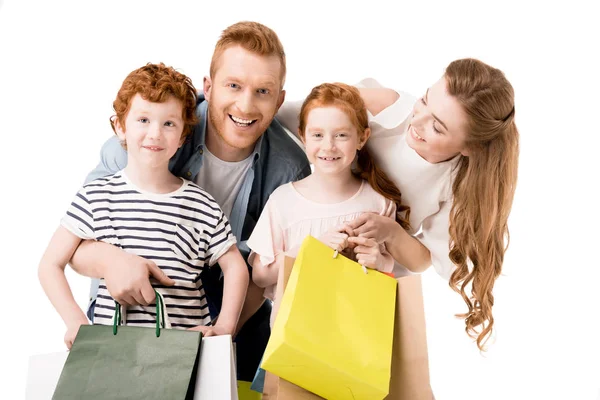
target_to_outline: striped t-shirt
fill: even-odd
[[[86,185],[77,193],[67,213],[61,221],[61,225],[82,239],[92,239],[112,244],[132,253],[153,261],[171,278],[177,283],[173,286],[158,285],[156,280],[151,281],[153,285],[164,297],[166,308],[172,327],[181,329],[208,324],[211,320],[200,276],[204,266],[212,266],[236,241],[226,216],[211,195],[192,182],[182,179],[182,186],[176,191],[165,194],[149,193],[135,187],[127,178],[123,170],[113,175],[92,181]],[[101,279],[94,315],[94,323],[107,325],[112,324],[115,303]],[[156,306],[145,306],[127,307],[127,325],[154,326],[156,317]]]

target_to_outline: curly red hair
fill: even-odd
[[[182,134],[182,138],[186,138],[191,132],[198,120],[196,116],[197,92],[190,78],[163,63],[155,64],[150,63],[131,72],[123,82],[113,103],[113,108],[116,114],[111,117],[110,121],[112,128],[116,134],[115,123],[117,122],[126,129],[125,122],[132,100],[139,93],[145,100],[158,103],[166,101],[168,97],[173,97],[181,102],[183,107],[182,116],[185,125]],[[123,141],[122,145],[126,150],[126,145]]]

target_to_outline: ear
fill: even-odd
[[[358,148],[358,150],[362,149],[362,148],[365,144],[369,138],[371,134],[371,132],[370,128],[366,128],[363,133],[359,141]]]
[[[460,154],[466,157],[469,157],[471,153],[471,150],[465,146],[460,152]]]
[[[298,132],[297,136],[302,142],[306,147],[306,139],[305,135],[303,135],[301,130],[299,129],[298,128]]]
[[[276,112],[277,112],[283,103],[285,99],[286,92],[285,90],[281,90],[279,94],[278,102],[277,104],[277,108]]]
[[[121,125],[120,121],[119,120],[115,115],[113,121],[116,133],[119,139],[124,142],[126,141],[125,132],[125,127]]]
[[[203,89],[204,95],[206,100],[210,101],[210,98],[212,86],[212,81],[210,77],[209,76],[205,76],[203,82]]]

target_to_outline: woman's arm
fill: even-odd
[[[386,88],[358,88],[359,92],[365,103],[366,107],[373,116],[375,116],[398,100],[400,96],[397,92],[392,89]]]

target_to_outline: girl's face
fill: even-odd
[[[468,155],[465,143],[466,136],[467,118],[462,108],[456,99],[447,93],[445,77],[441,79],[428,89],[423,97],[416,102],[413,109],[413,117],[407,131],[406,143],[423,158],[432,164],[448,160],[459,154]]]
[[[364,145],[370,131],[361,132],[361,138],[356,127],[345,112],[334,106],[314,108],[308,113],[304,135],[304,141],[308,158],[314,166],[314,172],[329,175],[351,175],[351,166],[358,150]]]

